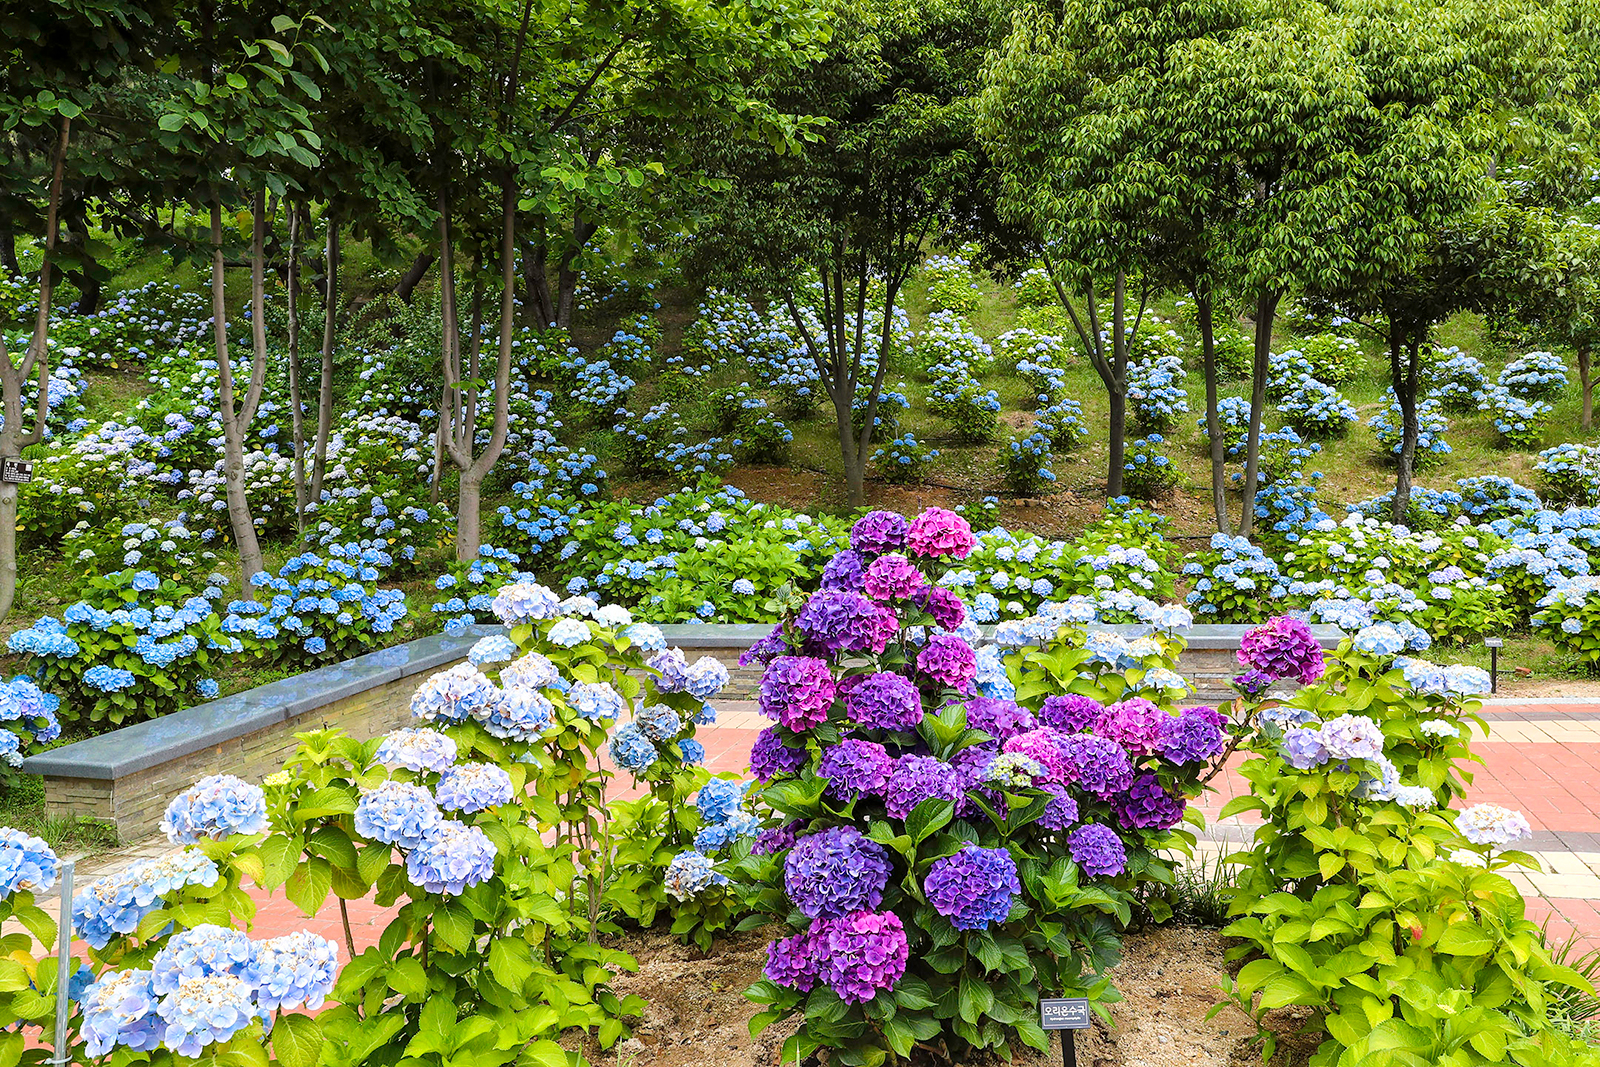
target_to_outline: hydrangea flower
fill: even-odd
[[[1111,828],[1089,822],[1080,826],[1069,834],[1067,840],[1069,853],[1082,870],[1090,876],[1114,877],[1122,873],[1126,866],[1126,849],[1120,837]]]
[[[1047,778],[1047,772],[1039,762],[1018,752],[1004,752],[988,760],[983,780],[1004,789],[1012,790],[1031,787],[1037,782]]]
[[[1180,765],[1206,762],[1220,755],[1227,746],[1221,716],[1215,708],[1187,708],[1178,716],[1166,716],[1161,724],[1157,750],[1165,759]]]
[[[821,970],[819,962],[812,956],[812,937],[809,931],[775,940],[768,947],[768,959],[763,969],[765,976],[777,984],[807,994],[816,986]]]
[[[608,745],[609,754],[616,766],[637,776],[656,762],[660,757],[659,751],[636,722],[622,724],[615,732]]]
[[[1002,746],[1003,752],[1021,754],[1037,763],[1046,777],[1055,782],[1064,783],[1067,779],[1068,754],[1064,734],[1048,726],[1015,735],[1005,740]]]
[[[904,556],[897,553],[887,553],[872,561],[864,573],[861,589],[867,596],[880,600],[908,599],[928,585],[927,578]]]
[[[1278,679],[1294,679],[1303,685],[1315,684],[1323,675],[1323,654],[1320,646],[1305,623],[1287,616],[1278,616],[1245,633],[1236,656],[1241,666]]]
[[[410,705],[413,716],[429,722],[439,721],[450,724],[459,724],[495,700],[500,693],[491,681],[470,664],[458,664],[428,678],[413,695]]]
[[[131,671],[102,664],[96,664],[87,670],[82,677],[83,683],[103,692],[112,692],[127,688],[133,685],[136,679]]]
[[[1405,650],[1407,643],[1405,638],[1396,627],[1388,623],[1375,623],[1359,630],[1351,640],[1353,648],[1370,655],[1384,657],[1397,655]]]
[[[967,521],[954,512],[942,508],[930,507],[921,512],[911,523],[905,535],[905,548],[910,555],[930,557],[950,556],[960,559],[966,558],[976,546],[976,539]]]
[[[497,849],[481,830],[453,820],[442,820],[419,845],[407,854],[407,873],[410,881],[428,892],[458,894],[493,877]]]
[[[1286,762],[1297,770],[1306,771],[1312,770],[1328,762],[1331,756],[1325,744],[1320,730],[1308,727],[1295,727],[1284,732],[1281,753]]]
[[[1154,774],[1143,774],[1136,777],[1127,791],[1113,798],[1112,806],[1119,823],[1126,828],[1167,830],[1181,822],[1186,806],[1185,798],[1168,793]]]
[[[750,769],[758,781],[765,783],[777,775],[793,773],[801,768],[807,760],[807,753],[804,747],[795,748],[786,746],[774,727],[769,727],[760,732],[752,746],[750,757]]]
[[[391,780],[362,795],[354,815],[354,830],[363,837],[409,850],[418,848],[426,838],[438,828],[442,820],[433,796],[426,789],[414,784]]]
[[[835,554],[824,567],[819,580],[819,588],[837,590],[858,592],[862,590],[866,563],[861,554],[851,549],[843,549]]]
[[[1078,733],[1092,727],[1104,710],[1104,706],[1091,698],[1074,694],[1048,696],[1044,701],[1038,714],[1041,723],[1067,733]]]
[[[549,658],[537,652],[528,652],[500,670],[500,685],[508,690],[519,689],[540,689],[557,687],[561,680],[560,671]]]
[[[389,767],[402,767],[418,773],[425,772],[443,773],[455,762],[458,749],[455,741],[439,731],[427,728],[402,728],[385,735],[375,755],[376,762]]]
[[[257,960],[255,943],[242,931],[214,924],[204,923],[174,934],[151,961],[152,985],[155,992],[164,996],[173,992],[185,978],[213,975],[229,975],[239,977],[253,983],[256,977]]]
[[[1058,832],[1068,828],[1078,821],[1080,813],[1076,800],[1069,795],[1065,786],[1052,782],[1044,782],[1038,787],[1052,795],[1037,822],[1042,828]]]
[[[830,656],[843,651],[868,649],[872,643],[866,630],[867,624],[881,618],[880,607],[861,594],[848,591],[823,589],[811,595],[796,616],[795,626],[803,638],[807,651]]]
[[[964,694],[971,692],[977,669],[976,654],[967,642],[952,634],[934,634],[917,654],[916,665],[919,672],[940,685]]]
[[[965,700],[967,728],[981,731],[998,740],[1004,741],[1018,734],[1033,730],[1038,724],[1032,712],[1008,699],[979,696]]]
[[[189,789],[175,797],[166,810],[160,825],[168,840],[176,844],[192,844],[202,836],[217,839],[236,834],[262,834],[268,829],[265,795],[261,788],[232,775],[213,775],[203,778]]]
[[[725,822],[733,813],[741,808],[749,783],[725,778],[712,778],[701,787],[696,796],[696,806],[704,822],[715,823]]]
[[[626,701],[609,682],[579,682],[572,685],[566,695],[567,703],[581,717],[590,721],[604,724],[616,720],[626,709]]]
[[[664,886],[666,893],[674,899],[683,902],[694,899],[714,885],[728,884],[727,877],[715,871],[713,860],[697,850],[687,850],[677,854],[670,862],[664,874]]]
[[[892,817],[904,820],[920,804],[929,799],[959,800],[962,792],[959,780],[954,768],[950,765],[932,757],[905,755],[896,760],[884,787],[886,809]]]
[[[258,1019],[270,1031],[272,1016],[255,1004],[253,985],[231,974],[187,976],[157,1004],[157,1011],[163,1023],[162,1044],[182,1056],[199,1057],[207,1045],[223,1043]]]
[[[763,713],[777,720],[789,729],[798,732],[823,723],[836,695],[835,682],[825,661],[813,657],[779,656],[767,665],[760,684],[759,703]]]
[[[1383,752],[1384,737],[1380,726],[1369,717],[1346,714],[1326,722],[1321,729],[1321,739],[1330,757],[1343,760],[1354,759],[1373,760]]]
[[[896,914],[859,911],[847,916],[820,919],[813,924],[809,939],[809,954],[818,964],[818,979],[830,987],[845,1003],[866,1003],[881,993],[892,990],[904,974],[909,957],[909,947],[902,922]]]
[[[858,519],[850,531],[850,548],[862,555],[873,556],[886,552],[898,550],[904,546],[910,524],[904,516],[892,511],[872,511]]]
[[[733,813],[726,822],[719,824],[710,824],[701,828],[694,837],[694,849],[707,854],[718,851],[732,841],[756,834],[760,828],[760,820],[748,812],[739,811]]]
[[[862,796],[879,795],[882,791],[894,762],[882,744],[848,737],[835,745],[823,750],[817,769],[818,776],[829,779],[827,794],[841,802],[850,802]]]
[[[929,902],[959,930],[983,930],[1006,921],[1016,896],[1021,890],[1016,864],[1008,850],[1001,848],[982,848],[970,843],[954,854],[934,861],[923,883]]]
[[[468,653],[468,661],[476,666],[490,663],[509,662],[517,656],[517,646],[505,635],[495,634],[481,639],[474,644]]]
[[[197,850],[186,850],[177,854],[138,862],[123,871],[99,879],[74,896],[72,908],[74,929],[95,949],[104,949],[114,937],[132,935],[143,918],[163,905],[165,896],[188,885],[213,886],[219,878],[219,871],[214,862]]]
[[[165,1027],[157,1011],[158,999],[151,985],[152,975],[149,970],[106,971],[86,990],[82,1002],[82,1030],[87,1054],[93,1057],[104,1056],[119,1045],[135,1051],[151,1051],[159,1047]]]
[[[560,597],[553,591],[539,584],[528,582],[517,582],[501,587],[490,606],[490,610],[506,625],[513,626],[556,617],[560,612]]]
[[[1393,801],[1405,808],[1416,810],[1418,809],[1433,808],[1437,802],[1434,791],[1423,786],[1398,785],[1393,791]]]
[[[842,916],[854,911],[873,908],[879,905],[891,871],[888,855],[883,846],[869,839],[854,827],[846,826],[826,830],[800,838],[784,861],[784,881],[786,892],[798,910],[813,918]]]
[[[537,690],[529,688],[515,688],[496,691],[489,701],[473,709],[472,715],[491,736],[519,743],[530,743],[540,739],[557,725],[555,709],[550,700]]]
[[[640,710],[635,717],[635,722],[643,733],[653,741],[664,742],[674,739],[683,729],[682,721],[677,712],[673,709],[664,705],[651,705]]]
[[[45,841],[10,827],[0,827],[0,900],[21,890],[36,894],[46,892],[54,886],[59,869],[59,859]]]
[[[1104,800],[1129,788],[1133,778],[1132,763],[1126,751],[1114,741],[1094,735],[1065,735],[1063,742],[1066,781]]]
[[[843,689],[846,712],[860,727],[893,731],[914,729],[924,716],[921,694],[915,685],[900,675],[886,672],[852,676],[846,680]]]
[[[1113,704],[1105,708],[1093,728],[1096,735],[1118,743],[1135,759],[1148,755],[1156,750],[1162,738],[1165,725],[1171,717],[1157,705],[1143,698],[1133,697]]]
[[[1527,819],[1521,812],[1495,804],[1485,803],[1471,806],[1456,814],[1456,826],[1466,839],[1474,844],[1502,847],[1532,835],[1532,829]]]
[[[443,774],[435,790],[437,805],[444,810],[470,814],[511,802],[515,793],[510,775],[499,766],[475,762],[455,765]]]
[[[338,946],[332,941],[307,931],[298,931],[261,942],[257,945],[257,979],[256,998],[260,1006],[268,1011],[289,1010],[302,1007],[316,1011],[333,989],[339,969]]]
[[[591,634],[588,624],[578,619],[568,617],[560,619],[553,624],[546,636],[547,640],[559,647],[570,648],[590,640]]]
[[[1455,724],[1445,719],[1431,719],[1423,721],[1419,726],[1420,732],[1426,736],[1441,738],[1460,738],[1460,728]]]

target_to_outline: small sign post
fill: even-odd
[[[4,457],[0,462],[0,482],[20,484],[31,482],[33,475],[33,463],[24,461],[14,457]]]
[[[1087,998],[1047,998],[1040,1001],[1040,1026],[1047,1031],[1057,1030],[1061,1031],[1062,1050],[1064,1067],[1076,1067],[1075,1038],[1073,1031],[1090,1028],[1089,1002]]]
[[[1486,647],[1490,649],[1491,659],[1491,694],[1497,692],[1498,657],[1499,648],[1503,647],[1503,639],[1499,637],[1486,637],[1484,641]]]

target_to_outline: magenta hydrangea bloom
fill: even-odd
[[[866,595],[879,600],[908,599],[927,586],[927,578],[905,556],[898,553],[887,553],[874,560],[867,568],[863,577],[861,588]]]
[[[864,795],[876,795],[881,793],[894,762],[882,744],[858,739],[846,739],[823,751],[817,770],[818,776],[829,779],[827,794],[843,802],[853,801]]]
[[[1068,794],[1066,787],[1050,782],[1044,782],[1039,787],[1044,791],[1053,795],[1038,820],[1038,824],[1043,828],[1055,831],[1064,830],[1076,823],[1079,817],[1079,810],[1076,800]]]
[[[919,672],[938,683],[964,694],[971,692],[977,669],[977,658],[972,648],[961,638],[951,634],[935,634],[929,638],[918,654],[916,664]]]
[[[1126,751],[1114,741],[1094,735],[1066,735],[1063,746],[1067,754],[1066,781],[1106,800],[1131,786],[1133,775],[1131,761]]]
[[[900,629],[899,618],[887,605],[874,604],[858,623],[859,628],[852,649],[877,655],[883,653],[890,641],[895,639]]]
[[[1040,721],[1044,724],[1066,733],[1078,733],[1093,727],[1105,709],[1104,705],[1092,698],[1075,694],[1051,695],[1045,699],[1038,714]]]
[[[1039,764],[1051,780],[1066,783],[1071,756],[1065,735],[1046,726],[1018,734],[1006,740],[1003,745],[1003,752],[1024,754]]]
[[[902,922],[896,914],[860,911],[844,917],[817,920],[810,931],[810,955],[819,965],[819,980],[829,986],[845,1003],[866,1003],[882,992],[891,991],[904,974],[909,956],[909,947]]]
[[[1236,655],[1241,666],[1275,679],[1293,679],[1304,685],[1312,685],[1322,677],[1324,668],[1323,652],[1307,624],[1287,616],[1278,616],[1244,634]]]
[[[841,684],[847,715],[859,725],[870,729],[903,730],[912,729],[923,720],[924,712],[920,692],[914,684],[898,674],[884,672],[850,677]]]
[[[1125,827],[1135,829],[1169,829],[1181,822],[1186,806],[1185,798],[1169,794],[1154,774],[1145,774],[1137,777],[1127,791],[1113,799],[1113,809],[1119,822]]]
[[[1107,706],[1094,726],[1095,734],[1118,743],[1135,759],[1151,754],[1157,749],[1165,722],[1173,717],[1146,698],[1133,697]]]
[[[930,507],[918,515],[911,523],[905,535],[906,550],[912,555],[930,557],[949,556],[959,559],[965,558],[976,546],[976,539],[968,522],[956,513],[942,508]]]
[[[1004,741],[1018,734],[1037,728],[1037,721],[1032,712],[1009,700],[980,696],[965,700],[967,726],[971,729],[981,730],[997,740]]]
[[[1067,842],[1069,853],[1084,873],[1093,876],[1115,877],[1126,869],[1126,849],[1119,835],[1108,827],[1092,823],[1079,826],[1068,835]]]
[[[953,591],[940,586],[929,586],[915,597],[918,606],[932,616],[936,624],[944,630],[953,631],[961,627],[967,616],[966,606],[959,596]]]
[[[797,748],[786,746],[774,727],[769,727],[760,732],[752,746],[750,757],[750,766],[752,773],[760,782],[765,783],[777,775],[795,773],[806,763],[808,753],[804,747]]]
[[[798,732],[825,722],[836,693],[835,682],[825,661],[810,657],[781,656],[768,663],[760,684],[759,704],[763,714],[776,719],[789,729]]]
[[[851,549],[843,549],[836,553],[825,566],[819,580],[819,588],[847,591],[861,592],[865,572],[866,562],[860,553]]]
[[[1008,850],[1001,848],[983,848],[969,844],[955,854],[934,861],[924,882],[924,888],[929,902],[959,930],[982,930],[1005,922],[1016,896],[1021,890],[1016,864]]]
[[[844,916],[850,912],[878,907],[890,874],[890,863],[886,849],[851,826],[829,829],[800,838],[785,858],[784,879],[786,892],[799,911],[812,918]]]
[[[1197,707],[1186,709],[1177,717],[1168,716],[1162,724],[1158,750],[1165,759],[1178,764],[1198,763],[1205,762],[1221,754],[1225,747],[1225,739],[1220,716],[1214,708]]]
[[[910,522],[902,515],[893,511],[877,510],[862,516],[852,527],[850,534],[851,549],[863,555],[873,556],[886,552],[900,550],[904,545]]]
[[[904,820],[921,802],[931,799],[959,800],[962,786],[953,767],[933,757],[909,755],[897,759],[884,788],[886,808],[891,817]]]

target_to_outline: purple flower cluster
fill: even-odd
[[[790,899],[803,914],[813,918],[842,916],[879,905],[890,874],[890,862],[883,846],[869,839],[854,827],[845,826],[802,837],[786,856],[784,867],[785,889]]]
[[[1052,781],[1064,783],[1068,779],[1069,751],[1066,736],[1053,729],[1046,727],[1021,733],[1007,739],[1003,745],[1003,752],[1022,754],[1038,763]]]
[[[824,567],[819,580],[819,588],[826,589],[860,592],[863,586],[866,563],[861,554],[851,549],[844,549],[835,554]]]
[[[1133,829],[1170,829],[1181,821],[1187,804],[1183,797],[1173,795],[1166,790],[1154,774],[1144,774],[1137,777],[1127,791],[1113,799],[1113,808],[1121,825]]]
[[[863,651],[869,646],[864,631],[879,613],[878,607],[861,594],[853,591],[824,589],[811,595],[796,617],[795,624],[804,639],[807,650],[820,654],[836,654],[843,651]]]
[[[809,754],[804,747],[787,747],[773,726],[760,732],[752,746],[750,757],[750,768],[756,779],[764,784],[777,775],[797,772],[805,763]]]
[[[904,820],[921,802],[931,799],[959,800],[962,790],[958,775],[952,766],[933,757],[906,755],[897,759],[884,787],[886,808],[891,817]]]
[[[909,525],[908,519],[898,513],[889,511],[873,511],[865,515],[854,524],[850,533],[851,549],[862,555],[875,555],[900,549],[904,546]]]
[[[866,1003],[883,991],[892,990],[904,973],[910,953],[902,921],[895,914],[858,911],[851,915],[817,920],[807,932],[773,942],[764,974],[774,982],[807,993],[820,982],[833,990],[846,1003]]]
[[[1051,695],[1044,700],[1038,715],[1040,721],[1044,724],[1067,733],[1078,733],[1093,727],[1104,710],[1104,706],[1091,698],[1075,694]]]
[[[962,638],[949,634],[936,634],[930,637],[917,656],[916,665],[919,672],[942,686],[951,688],[962,694],[971,692],[977,669],[977,658],[972,648]]]
[[[1324,666],[1322,650],[1307,624],[1287,616],[1276,616],[1266,623],[1247,632],[1242,639],[1236,658],[1242,667],[1273,679],[1294,679],[1302,685],[1312,685],[1322,677]]]
[[[1172,717],[1157,705],[1145,698],[1133,697],[1107,706],[1093,727],[1096,735],[1119,743],[1134,759],[1149,755],[1157,749],[1165,722]]]
[[[850,718],[862,727],[886,730],[910,730],[923,720],[924,712],[920,692],[914,684],[898,674],[884,672],[850,677],[842,684],[845,707]]]
[[[1000,741],[1004,741],[1012,737],[1035,729],[1038,724],[1032,712],[1009,700],[980,696],[965,700],[967,728],[981,731]]]
[[[1039,787],[1053,795],[1037,822],[1042,828],[1054,831],[1063,831],[1078,821],[1079,813],[1077,802],[1068,793],[1065,786],[1049,782],[1045,782]]]
[[[959,930],[982,930],[1005,921],[1010,912],[1014,898],[1021,890],[1016,864],[1009,851],[1003,848],[988,849],[969,844],[956,854],[934,861],[924,882],[924,888],[929,902]]]
[[[1225,747],[1225,739],[1222,716],[1216,709],[1205,707],[1186,708],[1178,717],[1166,716],[1162,724],[1157,750],[1165,759],[1180,765],[1206,762],[1221,754]]]
[[[946,631],[953,631],[961,627],[967,616],[966,606],[959,596],[952,591],[940,586],[928,586],[914,598],[918,606],[931,615],[938,626]]]
[[[842,802],[850,802],[861,797],[881,794],[894,763],[883,745],[859,739],[846,739],[823,751],[817,770],[818,776],[829,779],[827,794]]]
[[[911,555],[929,557],[949,556],[963,560],[976,546],[976,539],[967,521],[955,513],[946,509],[930,507],[917,516],[911,523],[905,535],[905,548]]]
[[[1067,838],[1068,850],[1073,859],[1085,873],[1091,876],[1115,877],[1126,869],[1126,850],[1119,835],[1108,827],[1097,824],[1083,824],[1070,833]]]
[[[760,684],[759,701],[762,712],[792,730],[798,732],[823,723],[835,697],[835,684],[826,661],[812,657],[780,656],[767,665]]]
[[[908,599],[928,585],[927,578],[905,556],[898,553],[889,553],[876,558],[866,569],[861,588],[866,595],[878,600]]]
[[[1067,735],[1062,744],[1066,755],[1066,774],[1067,782],[1103,799],[1107,799],[1127,789],[1132,783],[1133,774],[1131,761],[1126,751],[1114,741],[1094,735]]]

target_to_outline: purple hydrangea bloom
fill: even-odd
[[[942,858],[933,863],[924,882],[924,888],[929,902],[959,930],[983,930],[992,925],[1004,923],[1010,912],[1014,898],[1021,890],[1016,864],[1008,850],[1001,848],[988,849],[969,844],[953,855]]]
[[[1242,639],[1237,658],[1241,666],[1275,679],[1294,679],[1303,685],[1311,685],[1322,677],[1324,667],[1322,650],[1306,623],[1286,616],[1276,616],[1266,623],[1247,632]]]
[[[1043,828],[1054,831],[1064,830],[1076,823],[1079,817],[1078,803],[1068,794],[1066,787],[1052,782],[1045,782],[1040,785],[1041,789],[1053,795],[1037,823]]]
[[[883,653],[889,642],[895,639],[900,629],[900,622],[894,611],[885,605],[871,603],[871,609],[859,622],[859,629],[853,649],[877,655]]]
[[[1189,708],[1176,717],[1167,716],[1161,725],[1161,733],[1157,748],[1164,758],[1176,764],[1203,763],[1221,754],[1225,747],[1225,739],[1219,716],[1212,708]]]
[[[891,870],[887,850],[852,826],[844,826],[801,837],[785,858],[784,881],[787,894],[801,912],[813,918],[843,916],[855,911],[878,907]]]
[[[903,820],[922,802],[930,799],[959,800],[961,793],[961,783],[955,770],[952,766],[932,757],[908,755],[897,759],[885,786],[886,807],[890,816]]]
[[[843,651],[863,648],[860,631],[863,623],[876,613],[876,607],[864,596],[857,592],[823,589],[811,595],[796,617],[796,626],[804,639],[807,650],[823,654],[836,654]]]
[[[956,513],[943,508],[931,507],[926,509],[911,522],[905,538],[906,548],[911,555],[932,557],[949,556],[959,559],[965,558],[976,546],[976,539],[968,522]]]
[[[959,596],[953,591],[940,586],[930,586],[914,598],[917,605],[933,617],[936,624],[941,628],[948,631],[954,631],[961,627],[967,616],[966,606]]]
[[[824,567],[819,582],[819,588],[861,592],[866,563],[860,553],[851,549],[843,549],[835,554]]]
[[[407,875],[411,882],[431,893],[459,894],[466,888],[479,884],[493,877],[497,848],[480,829],[452,820],[445,820],[416,848],[407,855]]]
[[[948,634],[932,635],[918,654],[916,664],[919,672],[936,682],[964,694],[971,692],[977,669],[977,658],[972,648],[961,638]]]
[[[882,744],[858,739],[846,739],[824,750],[817,769],[818,776],[830,779],[826,793],[843,802],[850,802],[864,795],[876,795],[881,793],[894,762]]]
[[[1331,758],[1320,730],[1307,727],[1294,727],[1285,732],[1281,748],[1281,753],[1286,762],[1297,770],[1308,771],[1321,766]]]
[[[750,769],[759,782],[766,783],[777,775],[793,773],[805,764],[808,754],[804,747],[794,748],[786,746],[774,727],[769,727],[760,732],[752,746],[750,757]]]
[[[1040,722],[1066,733],[1078,733],[1091,728],[1106,708],[1100,703],[1088,697],[1074,694],[1048,696],[1044,701],[1038,714]]]
[[[1107,706],[1093,728],[1098,736],[1117,742],[1135,759],[1148,755],[1156,750],[1166,722],[1171,716],[1154,703],[1144,698],[1134,697]]]
[[[920,692],[914,684],[900,675],[887,672],[853,676],[845,681],[843,695],[848,716],[862,727],[887,730],[910,730],[923,720],[924,712]]]
[[[1249,697],[1256,697],[1267,691],[1274,682],[1274,678],[1267,674],[1253,669],[1233,677],[1233,684],[1240,692]]]
[[[983,731],[1001,742],[1018,734],[1034,730],[1038,724],[1032,712],[1009,700],[980,696],[965,700],[967,728]]]
[[[927,585],[927,578],[906,557],[898,553],[888,553],[877,558],[866,569],[861,588],[866,595],[879,600],[906,599],[911,597]]]
[[[768,664],[760,683],[759,702],[763,713],[779,721],[790,730],[798,732],[823,723],[836,696],[836,687],[826,662],[812,657],[780,656]]]
[[[1086,875],[1114,877],[1122,873],[1126,866],[1126,849],[1120,837],[1111,829],[1102,825],[1089,823],[1080,826],[1068,835],[1067,843],[1070,854]]]
[[[775,658],[788,653],[789,647],[784,638],[781,622],[768,634],[756,640],[740,657],[738,662],[741,667],[749,667],[756,664],[765,665]]]
[[[856,553],[873,556],[902,548],[910,525],[905,517],[895,512],[878,510],[867,513],[854,524],[849,535],[851,547]]]
[[[901,919],[892,912],[857,911],[851,915],[815,921],[810,934],[810,956],[819,963],[819,980],[829,986],[845,1003],[866,1003],[882,992],[892,990],[904,973],[910,955],[907,939]]]
[[[1145,774],[1137,777],[1127,791],[1113,799],[1113,808],[1119,821],[1124,827],[1136,829],[1169,829],[1180,822],[1186,807],[1185,798],[1168,793],[1154,774]]]
[[[1066,735],[1063,746],[1067,754],[1066,776],[1068,784],[1076,785],[1094,795],[1107,799],[1127,789],[1132,781],[1132,763],[1126,751],[1114,741],[1094,735]]]
[[[1383,752],[1384,737],[1381,727],[1369,717],[1346,714],[1325,722],[1321,731],[1322,742],[1331,757],[1345,760],[1352,759],[1374,759]]]
[[[757,834],[751,850],[753,855],[775,855],[792,848],[798,840],[798,833],[805,825],[804,820],[797,819],[780,826],[762,829]]]
[[[1050,780],[1066,783],[1070,755],[1068,747],[1065,743],[1066,735],[1048,727],[1043,727],[1015,735],[1004,742],[1003,751],[1010,753],[1020,753],[1032,759],[1040,765]]]
[[[817,959],[813,959],[810,930],[802,933],[776,940],[769,945],[767,962],[763,969],[765,976],[778,985],[806,993],[814,988],[818,980],[820,969]]]

